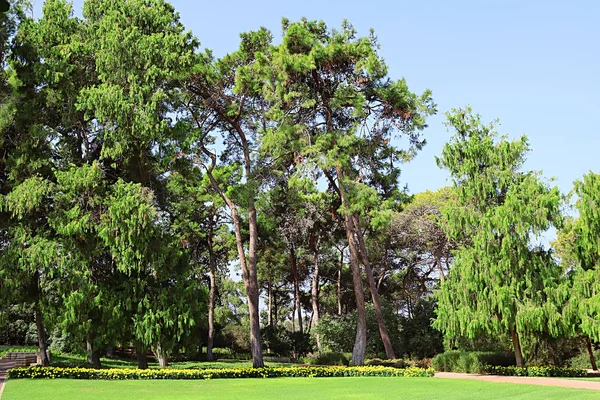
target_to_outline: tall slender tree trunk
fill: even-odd
[[[342,276],[344,261],[344,249],[343,247],[340,251],[340,262],[337,274],[337,297],[338,315],[341,316],[342,314],[342,295],[341,291],[342,283]]]
[[[273,313],[273,323],[275,326],[278,322],[279,318],[278,310],[277,295],[277,290],[273,289],[272,288],[273,303],[272,301]]]
[[[216,263],[213,245],[212,225],[209,231],[208,239],[209,261],[209,270],[210,286],[209,297],[208,320],[207,356],[207,360],[213,360],[214,329],[214,313],[216,294]]]
[[[168,357],[166,352],[163,348],[161,343],[160,341],[155,344],[154,351],[155,356],[158,361],[160,367],[167,367],[168,365]]]
[[[136,346],[136,355],[137,357],[138,369],[147,369],[148,367],[148,361],[146,351],[147,350],[145,346],[144,346],[140,343],[139,342]]]
[[[511,332],[514,351],[515,355],[516,365],[518,367],[524,367],[524,363],[521,346],[519,336],[515,328]]]
[[[353,345],[352,360],[353,365],[363,365],[366,351],[367,328],[366,327],[366,313],[364,293],[360,268],[359,254],[354,235],[354,223],[351,215],[348,214],[344,216],[346,233],[350,255],[350,262],[353,278],[353,286],[355,295],[357,311],[357,326],[354,347]],[[339,185],[338,186],[341,201],[342,205],[346,205],[346,200],[345,191],[343,186],[344,176],[341,166],[337,165],[336,170]]]
[[[303,331],[302,311],[300,294],[299,281],[299,275],[297,265],[297,261],[294,246],[290,246],[290,259],[293,278],[294,283],[295,299],[295,308],[297,312],[298,324],[298,331],[302,333]]]
[[[360,223],[358,215],[354,215],[353,218],[355,232],[358,242],[363,263],[367,277],[372,299],[376,313],[376,317],[381,338],[384,345],[387,359],[395,359],[396,357],[391,342],[383,317],[381,306],[380,297],[378,292],[368,257],[368,255],[362,232],[360,228]]]
[[[588,353],[590,360],[591,365],[593,370],[596,371],[598,370],[595,358],[593,351],[591,340],[589,336],[587,337],[586,338],[586,345]]]
[[[40,353],[40,358],[42,366],[46,367],[50,366],[50,362],[47,351],[46,338],[46,333],[44,325],[43,316],[41,309],[41,295],[40,278],[40,274],[38,270],[35,271],[34,278],[37,289],[36,299],[34,304],[35,312],[35,318],[39,349]]]
[[[259,299],[258,292],[258,286],[256,272],[256,258],[255,254],[256,244],[256,226],[251,230],[249,265],[247,264],[244,250],[239,215],[235,206],[229,210],[231,210],[234,223],[234,228],[239,259],[242,268],[242,272],[248,303],[250,322],[250,333],[251,349],[253,360],[253,368],[264,367],[264,363],[262,354],[258,306]],[[256,223],[256,212],[254,212],[252,217]]]
[[[311,327],[317,328],[319,321],[319,248],[320,236],[316,240],[314,251],[313,268],[313,274],[311,288],[311,296],[312,310]],[[317,348],[319,350],[321,350],[321,346],[319,334],[317,333],[315,336]]]
[[[264,367],[260,327],[259,300],[259,294],[257,270],[257,261],[256,254],[258,233],[257,220],[257,214],[254,202],[254,197],[249,199],[248,213],[249,219],[249,263],[247,272],[246,287],[248,302],[250,321],[251,350],[253,358],[253,367]]]
[[[92,364],[92,365],[94,369],[101,369],[101,363],[99,353],[97,349],[93,346],[93,340],[89,335],[86,341],[86,345],[88,353],[88,363]]]
[[[273,325],[273,289],[271,279],[270,277],[267,283],[268,299],[268,324],[271,328]]]

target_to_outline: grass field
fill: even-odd
[[[27,399],[46,400],[90,400],[94,399],[113,400],[137,399],[154,400],[180,400],[203,399],[235,400],[272,399],[298,400],[317,399],[351,399],[355,400],[396,399],[419,400],[441,399],[446,400],[472,399],[488,400],[525,399],[529,400],[554,399],[558,400],[571,399],[583,400],[600,398],[600,392],[589,390],[514,384],[493,383],[478,381],[426,378],[392,378],[367,377],[363,378],[299,378],[214,380],[208,381],[95,381],[73,380],[8,380],[1,400],[23,400]]]

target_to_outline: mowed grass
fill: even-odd
[[[473,399],[490,400],[525,399],[530,400],[553,399],[559,400],[570,399],[600,399],[600,392],[589,390],[464,380],[425,378],[405,378],[362,377],[358,378],[287,378],[265,379],[225,379],[202,381],[165,381],[161,380],[147,381],[115,381],[57,380],[8,380],[1,400],[23,400],[27,399],[46,400],[60,399],[65,400],[123,400],[127,399],[166,400],[214,399],[225,400],[281,399],[290,400],[323,399],[351,399],[355,400],[386,399],[429,400],[434,399],[453,400]]]

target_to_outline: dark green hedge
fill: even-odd
[[[288,367],[264,368],[207,369],[202,370],[194,369],[110,369],[100,370],[84,368],[37,367],[14,368],[8,371],[8,379],[28,378],[45,379],[65,378],[74,379],[109,380],[166,379],[208,379],[231,378],[265,378],[288,377],[346,377],[365,376],[412,377],[431,377],[435,374],[433,369],[411,368],[402,369],[378,366],[340,367]]]
[[[485,367],[489,365],[498,366],[511,366],[515,364],[515,359],[513,353],[482,352],[474,351],[447,351],[437,355],[432,360],[432,365],[436,371],[445,372],[478,373],[485,373]]]
[[[583,377],[587,376],[587,371],[579,369],[544,366],[529,367],[501,366],[489,366],[489,365],[484,368],[485,373],[496,375],[511,376],[545,377]]]

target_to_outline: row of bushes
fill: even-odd
[[[15,368],[8,371],[8,379],[34,378],[49,379],[64,378],[73,379],[110,380],[133,380],[142,379],[146,380],[161,379],[208,379],[231,378],[266,378],[289,377],[345,377],[368,376],[406,377],[433,377],[434,369],[410,368],[401,369],[378,366],[344,367],[293,367],[259,368],[211,369],[200,370],[196,369],[149,369],[145,370],[133,369],[113,369],[99,370],[84,368],[72,368],[42,367],[36,366],[34,367]]]
[[[515,365],[515,358],[512,353],[496,352],[464,351],[447,351],[437,355],[432,360],[432,365],[436,371],[445,372],[478,373],[485,373],[485,368],[490,365],[507,367]]]
[[[484,372],[489,374],[507,376],[547,377],[587,377],[587,371],[585,370],[569,368],[545,366],[529,367],[503,366],[494,366],[488,365],[484,367]]]

